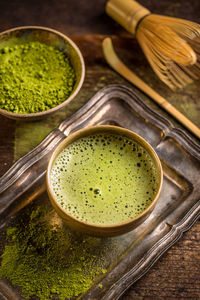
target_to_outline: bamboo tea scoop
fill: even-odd
[[[122,76],[125,78],[150,97],[170,114],[175,118],[189,130],[196,136],[200,139],[200,129],[188,119],[179,111],[172,105],[168,102],[161,96],[143,81],[135,74],[119,59],[114,50],[111,39],[109,38],[105,38],[102,43],[103,51],[106,60],[109,65]]]

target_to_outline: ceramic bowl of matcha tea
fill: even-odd
[[[84,60],[80,51],[73,41],[65,35],[52,29],[34,26],[25,26],[11,29],[0,33],[0,114],[13,119],[30,120],[40,119],[56,112],[64,108],[72,101],[79,91],[83,83],[85,72]]]
[[[69,135],[55,150],[50,159],[47,170],[47,191],[51,202],[60,217],[73,229],[94,236],[114,236],[122,234],[132,230],[142,223],[150,214],[154,208],[158,199],[161,190],[163,174],[161,164],[159,158],[154,150],[143,138],[131,131],[120,127],[107,125],[100,125],[98,126],[87,127]]]

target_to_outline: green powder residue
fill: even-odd
[[[138,143],[125,136],[109,133],[106,134],[102,133],[81,138],[76,141],[61,151],[54,163],[51,172],[51,183],[54,195],[63,208],[76,218],[92,224],[111,225],[125,222],[137,216],[145,210],[152,202],[158,189],[158,178],[155,164],[150,154]]]
[[[54,210],[50,211],[39,206],[36,210],[33,210],[31,214],[20,219],[19,223],[13,227],[7,228],[7,239],[4,252],[1,257],[0,278],[6,278],[11,281],[13,285],[21,288],[22,296],[28,299],[32,296],[37,296],[40,300],[55,299],[67,299],[86,292],[91,286],[96,275],[103,276],[106,271],[103,265],[103,259],[106,251],[109,251],[109,245],[106,244],[106,240],[87,236],[83,238],[80,235],[79,238],[65,227],[55,220]]]
[[[54,107],[60,104],[69,97],[73,90],[76,79],[75,72],[68,57],[62,52],[54,47],[36,41],[8,47],[5,47],[0,50],[0,108],[11,112],[24,114],[27,113],[35,113],[45,111]]]

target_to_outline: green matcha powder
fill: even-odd
[[[23,114],[30,113],[36,113],[48,110],[60,104],[69,97],[73,90],[76,79],[74,70],[68,57],[62,52],[54,47],[38,42],[29,42],[27,43],[4,48],[0,50],[0,108],[11,112]]]
[[[106,241],[99,238],[77,236],[64,227],[55,220],[55,212],[39,206],[29,214],[20,217],[20,221],[14,227],[10,226],[5,233],[7,238],[3,254],[1,255],[0,278],[5,278],[11,281],[14,286],[20,287],[22,295],[25,299],[33,298],[30,296],[36,296],[41,300],[54,299],[58,299],[62,300],[77,296],[87,291],[92,284],[94,279],[99,276],[103,276],[106,271],[102,264],[103,264],[105,253],[110,250],[111,245],[107,244]]]

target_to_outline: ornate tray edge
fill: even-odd
[[[134,283],[147,273],[150,269],[166,251],[178,241],[186,231],[190,229],[198,219],[200,216],[200,199],[187,213],[181,221],[175,225],[171,226],[171,230],[161,239],[156,243],[149,250],[143,258],[127,273],[115,283],[115,285],[110,288],[103,297],[102,300],[117,299]],[[115,296],[115,298],[112,297]]]
[[[54,136],[52,140],[57,139],[60,133],[62,137],[66,135],[66,130],[71,130],[70,132],[78,127],[79,121],[79,117],[84,117],[89,108],[90,109],[108,94],[108,99],[113,97],[113,92],[118,93],[118,92],[126,94],[141,106],[145,112],[163,130],[165,136],[168,136],[176,139],[185,149],[191,153],[198,159],[200,159],[200,147],[197,143],[193,141],[191,137],[181,129],[174,127],[171,122],[148,106],[130,89],[124,86],[116,85],[110,85],[103,88],[98,92],[81,108],[69,118],[61,123],[58,129],[52,132]],[[147,253],[139,263],[132,268],[130,272],[126,273],[115,285],[109,289],[103,297],[102,300],[112,299],[114,292],[117,300],[129,287],[129,286],[135,282],[144,275],[166,250],[170,248],[182,235],[186,231],[193,225],[200,215],[200,200],[189,210],[181,221],[175,225],[173,225],[169,233],[156,243]],[[13,170],[18,165],[23,163],[23,158],[35,153],[35,149],[40,147],[43,142],[17,162],[11,168],[0,180],[4,178],[3,182],[12,175]],[[129,106],[134,107],[134,103],[128,102]],[[48,141],[48,135],[45,140]],[[128,101],[122,99],[126,102]],[[119,284],[117,288],[115,287]]]

